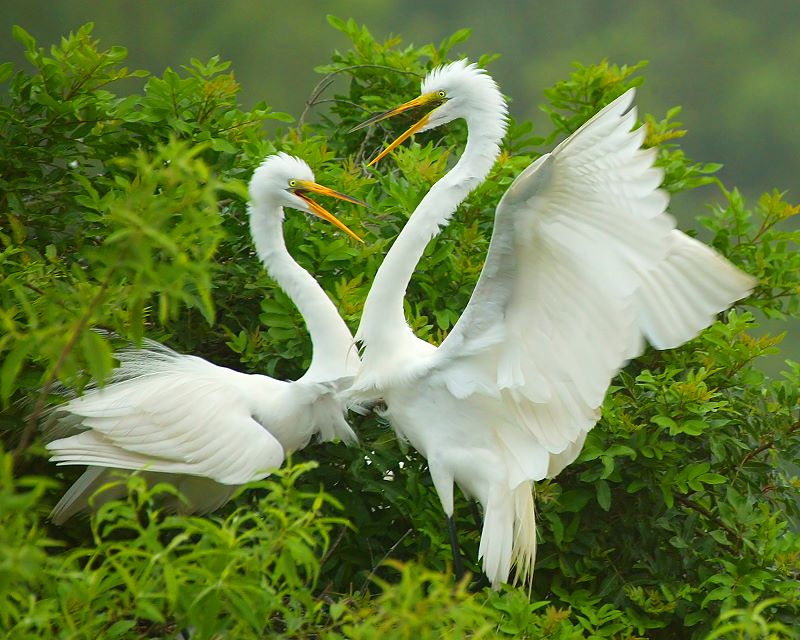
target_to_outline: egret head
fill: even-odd
[[[265,205],[269,208],[288,207],[308,213],[328,221],[344,231],[359,242],[363,242],[360,237],[324,208],[309,197],[312,192],[365,206],[364,202],[314,182],[314,176],[308,165],[302,160],[283,152],[267,157],[255,171],[249,184],[249,190],[251,201],[251,213],[260,209],[259,205]]]
[[[507,112],[506,102],[492,77],[474,63],[469,63],[464,59],[435,68],[426,76],[421,85],[421,95],[436,96],[441,102],[428,114],[427,121],[418,131],[424,131],[443,125],[460,118],[468,120],[475,118],[483,119],[501,116],[504,123]]]
[[[460,118],[467,120],[468,125],[473,123],[480,126],[481,133],[499,141],[504,134],[507,123],[507,104],[494,80],[483,70],[464,59],[434,68],[422,81],[420,96],[388,111],[376,115],[354,128],[356,130],[414,108],[425,108],[426,114],[379,154],[370,164],[376,163],[405,140],[415,133],[432,129]]]

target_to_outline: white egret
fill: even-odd
[[[141,470],[152,480],[172,482],[189,501],[179,507],[185,511],[209,512],[227,501],[239,485],[262,478],[281,465],[286,455],[305,446],[314,435],[324,442],[338,438],[350,445],[358,439],[347,423],[339,392],[356,373],[360,364],[349,329],[315,279],[290,256],[283,239],[284,206],[310,213],[329,221],[360,241],[357,235],[308,196],[316,193],[359,204],[364,203],[315,183],[310,167],[301,160],[282,153],[268,157],[254,173],[250,185],[249,221],[251,234],[259,256],[268,272],[295,303],[303,316],[312,341],[313,355],[310,367],[298,381],[286,382],[262,375],[249,375],[215,365],[199,357],[179,354],[150,340],[143,349],[126,349],[119,354],[120,365],[107,386],[96,388],[54,409],[46,430],[59,435],[80,430],[77,434],[48,442],[52,461],[62,465],[90,465],[54,508],[51,517],[58,524],[86,506],[89,496],[107,482],[112,469]],[[115,494],[111,491],[101,497],[108,499]]]
[[[587,433],[600,417],[600,407],[611,379],[628,360],[643,352],[645,338],[658,349],[677,347],[714,321],[714,315],[750,292],[756,282],[708,247],[677,230],[666,210],[669,196],[659,188],[663,173],[653,166],[656,150],[643,150],[644,128],[631,131],[636,121],[633,89],[620,96],[555,148],[523,170],[503,196],[497,208],[492,238],[480,279],[458,323],[438,348],[415,337],[403,314],[403,298],[413,272],[427,244],[449,220],[459,203],[485,179],[496,159],[506,127],[506,103],[490,75],[463,60],[434,69],[422,82],[420,97],[366,121],[358,128],[419,106],[433,108],[374,159],[374,163],[409,136],[463,118],[468,128],[467,146],[455,166],[430,189],[404,227],[380,266],[368,295],[356,339],[362,343],[362,366],[350,390],[357,399],[383,398],[387,416],[399,437],[406,439],[425,457],[455,543],[453,482],[482,505],[485,514],[478,558],[494,589],[508,579],[512,565],[516,566],[515,580],[531,581],[536,551],[533,481],[553,477],[578,456]]]

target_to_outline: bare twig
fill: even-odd
[[[338,98],[328,98],[330,99],[318,100],[315,104],[315,106],[321,104],[330,103],[345,104],[361,110],[367,113],[371,113],[371,110],[364,106],[357,103],[351,101]]]
[[[67,358],[74,348],[78,339],[85,329],[95,310],[101,303],[110,284],[114,269],[110,270],[86,309],[77,322],[56,363],[42,387],[32,411],[28,418],[17,448],[13,451],[13,458],[17,459],[29,446],[35,432],[39,417],[44,409],[48,395],[57,377]]]
[[[319,566],[322,567],[330,556],[340,543],[347,529],[347,526],[342,526],[339,533],[337,537],[333,543],[328,549],[320,560],[319,562]]]
[[[736,542],[735,548],[739,547],[741,542],[739,533],[731,527],[723,522],[709,510],[691,499],[680,494],[675,495],[676,501],[688,508],[697,512],[723,529],[731,535]],[[726,545],[722,545],[731,548],[731,545]]]
[[[318,98],[334,81],[334,74],[330,74],[326,76],[316,85],[311,94],[305,103],[303,112],[302,112],[297,124],[298,135],[302,136],[302,131],[306,117],[311,108],[315,105]]]
[[[761,453],[766,450],[773,448],[775,444],[775,440],[770,440],[751,451],[746,454],[743,458],[739,465],[740,469],[748,462],[753,458]]]
[[[362,594],[365,593],[370,580],[375,573],[377,569],[394,551],[405,538],[413,532],[413,529],[408,529],[387,551],[382,558],[378,562],[374,564],[370,572],[365,579],[363,584],[360,590]]]
[[[772,439],[762,444],[745,455],[739,465],[737,471],[741,469],[748,462],[756,456],[765,451],[773,448],[776,444],[777,437],[773,437]],[[779,435],[786,436],[800,430],[800,419],[795,424],[788,429],[785,433]]]
[[[255,119],[248,120],[226,127],[221,128],[215,131],[215,135],[228,131],[253,124],[263,122],[264,118],[253,118]]]
[[[370,68],[382,69],[396,73],[416,76],[421,77],[415,72],[377,64],[363,64],[343,67],[324,76],[320,82],[315,86],[305,104],[303,112],[298,120],[297,127],[300,136],[302,133],[302,129],[306,118],[311,108],[322,102],[319,99],[320,95],[330,87],[337,75],[346,72],[357,69]],[[359,105],[354,105],[366,110]]]

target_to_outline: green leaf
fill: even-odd
[[[108,343],[101,335],[94,331],[84,331],[80,339],[82,354],[88,365],[89,371],[94,379],[102,383],[108,375],[113,367],[113,357],[111,349]]]
[[[715,473],[708,472],[703,474],[698,478],[702,483],[707,484],[724,484],[728,482],[728,478],[722,475]]]
[[[13,393],[16,389],[16,382],[23,364],[25,360],[36,345],[35,341],[31,339],[18,341],[10,351],[4,358],[2,366],[0,369],[0,398],[5,406]]]
[[[12,37],[16,40],[23,44],[28,51],[33,51],[36,47],[36,42],[35,38],[19,25],[13,25],[12,30]]]
[[[582,510],[591,498],[591,493],[589,490],[581,488],[567,490],[559,497],[559,503],[563,511],[572,512],[577,512]]]
[[[14,68],[14,64],[10,62],[7,62],[0,64],[0,83],[5,82],[13,74]]]
[[[232,144],[228,141],[222,138],[213,138],[211,142],[211,147],[214,151],[223,152],[234,154],[238,153],[238,149]]]
[[[730,544],[730,542],[725,532],[721,530],[713,530],[708,533],[714,540],[721,544],[725,545]]]
[[[596,494],[596,498],[599,506],[605,511],[609,511],[611,503],[611,493],[609,484],[604,480],[598,480],[595,484]]]
[[[164,618],[162,613],[156,604],[142,597],[135,598],[135,611],[137,616],[149,620],[159,622],[163,622]]]
[[[726,586],[719,586],[708,593],[702,601],[700,605],[703,609],[710,602],[724,600],[732,596],[730,587]]]
[[[104,631],[104,636],[109,639],[126,637],[127,632],[128,632],[136,626],[136,620],[119,620],[113,624]]]
[[[709,425],[703,420],[687,420],[679,424],[679,430],[684,433],[691,435],[701,435],[708,429]]]
[[[339,601],[331,604],[329,608],[329,611],[331,618],[334,622],[338,621],[347,609],[346,603],[343,601]]]
[[[23,244],[27,236],[27,230],[17,216],[9,214],[7,215],[7,219],[11,227],[14,240],[17,244]]]
[[[548,524],[552,532],[553,538],[557,545],[561,545],[564,539],[564,526],[561,518],[554,514],[552,517],[548,518]]]
[[[659,487],[661,491],[664,502],[667,508],[672,509],[674,506],[674,496],[669,486],[665,486],[663,483]]]
[[[469,39],[472,33],[472,29],[467,28],[463,28],[458,30],[449,38],[448,42],[450,46],[463,42]]]
[[[328,24],[335,29],[344,33],[348,32],[345,22],[341,19],[329,13],[326,17]]]

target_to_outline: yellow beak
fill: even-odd
[[[362,206],[367,207],[368,205],[362,201],[319,184],[309,181],[297,180],[294,190],[295,194],[307,203],[312,213],[325,220],[333,224],[356,240],[363,243],[363,240],[336,217],[306,195],[309,192],[327,196],[353,203]]]
[[[414,108],[427,106],[433,103],[435,108],[441,103],[442,99],[437,93],[428,93],[420,96],[399,106],[384,112],[375,115],[350,130],[352,132],[394,116]],[[418,131],[429,121],[431,110],[425,115],[385,148],[381,153],[368,164],[368,166],[374,165],[399,145]]]

